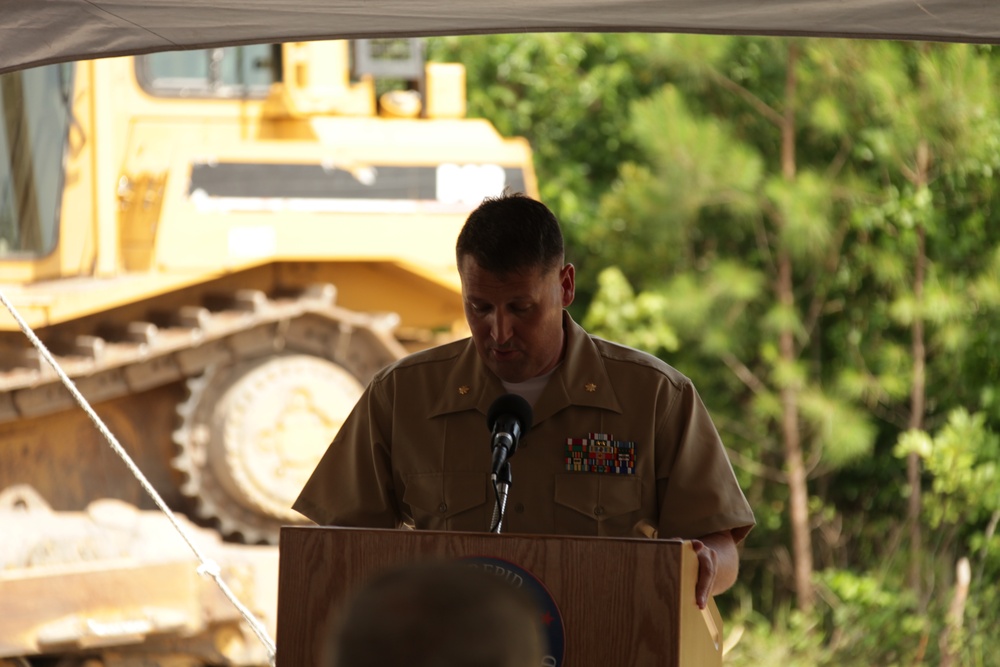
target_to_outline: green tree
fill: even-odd
[[[706,359],[722,359],[732,376],[723,385],[740,411],[725,418],[742,429],[734,440],[753,444],[757,461],[778,463],[780,470],[769,475],[786,483],[788,494],[779,500],[788,510],[793,584],[799,606],[808,612],[814,606],[812,516],[808,479],[818,466],[839,466],[870,450],[874,431],[861,408],[841,395],[837,371],[812,356],[822,314],[838,305],[829,295],[856,202],[870,195],[844,167],[843,151],[826,135],[851,111],[835,104],[838,79],[820,75],[831,54],[820,44],[792,40],[730,39],[725,48],[704,49],[703,38],[692,38],[674,53],[680,62],[694,63],[681,81],[634,106],[629,129],[645,151],[644,160],[623,165],[620,180],[602,202],[600,224],[588,229],[591,246],[605,248],[647,301],[651,292],[667,305],[659,315]],[[707,86],[714,90],[695,103],[688,100]],[[601,329],[602,321],[588,318],[588,325]],[[756,60],[748,63],[746,53],[756,53]]]
[[[962,408],[949,413],[947,422],[933,437],[925,431],[913,430],[901,435],[896,451],[898,456],[920,458],[932,481],[928,491],[923,497],[922,512],[928,526],[941,534],[939,551],[944,560],[955,567],[950,598],[942,601],[943,626],[937,641],[941,665],[964,664],[987,664],[994,657],[997,646],[994,631],[1000,597],[993,586],[983,584],[994,580],[1000,572],[1000,544],[995,538],[1000,516],[1000,437],[988,427],[984,413],[971,414]]]
[[[428,54],[432,60],[464,63],[467,73],[468,115],[487,118],[506,136],[526,136],[533,148],[541,198],[555,211],[565,228],[571,256],[577,256],[577,231],[594,220],[601,195],[614,183],[620,163],[636,158],[640,150],[631,137],[622,132],[632,101],[646,96],[670,79],[673,62],[669,57],[675,37],[670,35],[620,34],[540,34],[446,37],[429,39]],[[586,301],[594,286],[594,276],[581,276],[581,303]]]
[[[883,391],[883,414],[892,415],[895,428],[921,431],[932,410],[929,405],[936,397],[928,388],[928,358],[935,352],[955,353],[964,343],[968,331],[962,322],[971,312],[972,304],[965,286],[968,280],[968,252],[958,256],[946,250],[953,232],[954,207],[948,202],[956,179],[972,165],[982,164],[993,150],[985,139],[995,133],[994,83],[988,62],[973,46],[949,45],[872,43],[864,51],[866,66],[864,86],[872,102],[869,124],[859,137],[879,178],[885,182],[883,202],[866,223],[866,240],[851,260],[872,273],[881,300],[867,302],[873,310],[885,310],[885,320],[905,331],[909,339],[907,363],[896,370],[903,376],[890,379],[890,387],[909,386],[906,405],[891,391]],[[919,593],[922,587],[920,571],[921,540],[921,474],[919,457],[914,452],[907,457],[908,513],[910,552],[910,587]],[[898,345],[906,338],[893,331]]]

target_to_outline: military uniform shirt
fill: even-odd
[[[729,529],[738,544],[754,524],[753,514],[739,487],[721,441],[705,407],[689,379],[652,355],[590,336],[565,313],[566,353],[535,405],[533,423],[511,460],[512,480],[503,527],[504,532],[599,536],[633,536],[636,524],[643,520],[658,528],[660,538],[694,538]],[[377,373],[329,447],[293,507],[319,524],[366,527],[414,527],[419,529],[489,531],[495,500],[490,479],[490,436],[485,416],[493,401],[505,392],[500,380],[483,364],[470,338],[410,355]],[[576,456],[602,457],[602,465],[584,466],[574,457],[573,443],[578,443]],[[586,448],[599,453],[580,453],[579,442],[597,443]]]

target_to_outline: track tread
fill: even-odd
[[[338,354],[337,332],[368,331],[397,357],[406,353],[391,334],[396,322],[390,317],[353,312],[334,305],[335,287],[316,284],[293,296],[270,297],[259,290],[242,290],[210,300],[217,309],[195,306],[184,307],[167,322],[134,321],[118,331],[115,338],[81,334],[69,342],[59,341],[51,347],[54,358],[89,401],[106,400],[195,376],[214,363],[236,361],[257,356],[287,344],[283,332],[301,329],[296,323],[304,318],[315,320],[313,335],[325,340],[305,344],[308,351],[332,358]],[[0,423],[54,413],[71,407],[75,404],[56,374],[33,348],[16,355],[6,355],[9,368],[0,373]],[[361,377],[377,369],[355,369]]]

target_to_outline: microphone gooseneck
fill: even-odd
[[[515,454],[520,437],[531,428],[533,416],[532,409],[529,403],[522,397],[514,394],[506,394],[495,400],[487,414],[487,425],[491,432],[491,479],[496,497],[496,503],[490,529],[490,533],[500,533],[505,512],[507,497],[512,481],[509,459]]]

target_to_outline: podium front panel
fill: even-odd
[[[277,667],[321,667],[324,642],[343,606],[366,581],[388,569],[420,561],[464,558],[495,559],[513,564],[539,581],[556,605],[564,628],[565,646],[559,667],[641,667],[712,666],[721,664],[721,621],[713,604],[704,612],[694,603],[694,584],[697,574],[697,558],[689,542],[668,540],[370,529],[308,527],[282,527],[280,544],[277,645]]]

